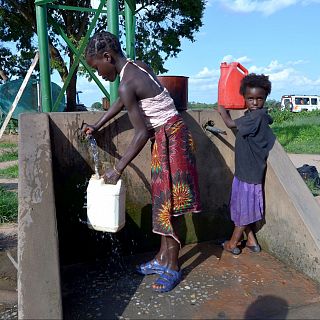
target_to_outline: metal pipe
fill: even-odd
[[[82,41],[78,50],[74,58],[74,61],[69,70],[68,76],[67,77],[54,105],[53,111],[56,111],[64,93],[65,93],[66,89],[70,82],[72,76],[78,66],[81,56],[81,55],[84,50],[90,36],[94,28],[99,17],[100,13],[102,9],[105,4],[106,0],[101,0],[98,8],[90,24],[85,36]]]
[[[88,65],[85,60],[80,55],[80,61],[92,78],[96,83],[105,96],[109,101],[110,97],[109,93],[107,90],[92,70]],[[53,20],[54,19],[49,19],[49,23],[51,23],[58,33],[64,40],[67,44],[68,46],[74,54],[75,55],[77,54],[77,50],[76,48],[71,41],[70,41],[60,25]],[[55,109],[55,104],[54,107]]]
[[[205,126],[205,129],[210,132],[216,134],[222,134],[226,135],[226,131],[223,130],[215,127],[209,126]]]
[[[107,5],[107,11],[108,31],[113,34],[117,37],[119,38],[119,11],[118,7],[119,5],[118,0],[108,0]],[[118,97],[118,89],[120,81],[120,80],[118,75],[115,81],[110,83],[110,105],[115,102]]]
[[[38,6],[36,2],[36,12],[37,28],[38,40],[39,54],[40,58],[39,60],[40,72],[41,92],[42,110],[45,112],[50,112],[52,109],[52,102],[51,83],[50,70],[49,47],[48,43],[47,22],[47,10],[46,5],[39,5]]]
[[[133,0],[130,6],[125,0],[125,21],[126,41],[126,49],[127,57],[133,60],[135,59],[135,7],[136,5],[135,0]]]

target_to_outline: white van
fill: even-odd
[[[310,111],[320,109],[320,96],[314,95],[283,95],[281,99],[281,110],[288,109],[293,112]]]

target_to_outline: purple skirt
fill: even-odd
[[[231,220],[234,222],[235,226],[245,226],[260,220],[262,219],[264,210],[264,206],[262,184],[252,184],[240,181],[237,177],[234,177],[232,185],[232,190],[230,204]]]

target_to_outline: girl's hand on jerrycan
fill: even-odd
[[[118,172],[113,168],[106,170],[106,171],[103,176],[103,178],[106,184],[113,184],[113,185],[117,184],[117,183],[120,178],[120,176]]]

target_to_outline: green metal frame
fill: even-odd
[[[67,87],[76,68],[80,62],[89,73],[92,78],[97,84],[106,97],[110,100],[110,105],[118,98],[119,76],[114,82],[110,83],[110,95],[102,84],[92,71],[92,70],[81,56],[88,42],[90,36],[94,28],[99,17],[100,13],[107,13],[108,27],[108,31],[119,37],[119,5],[118,0],[101,0],[98,9],[97,9],[51,4],[57,0],[35,0],[38,38],[39,45],[40,65],[41,96],[42,106],[42,111],[47,112],[56,111],[62,99]],[[81,44],[79,50],[74,46],[58,23],[49,18],[49,23],[53,25],[57,32],[64,40],[76,57],[70,69],[67,78],[57,99],[52,107],[50,67],[50,61],[48,39],[48,25],[47,8],[53,8],[65,10],[69,10],[95,13],[93,19]],[[135,18],[136,0],[126,0],[124,13],[125,19],[126,43],[126,50],[127,56],[131,59],[135,59],[135,52],[134,48],[135,38]],[[107,1],[107,11],[103,9]]]

